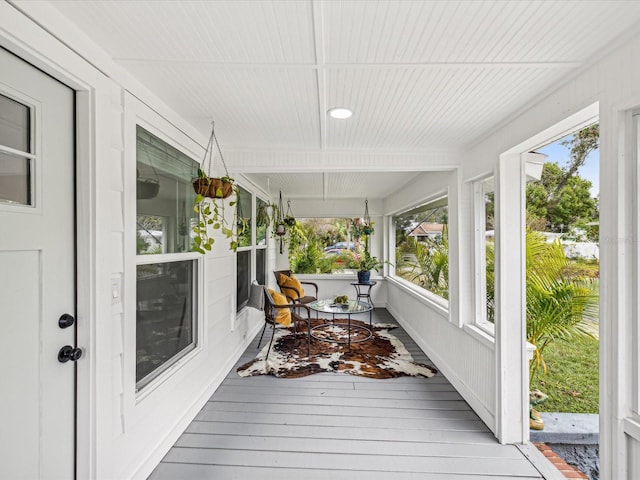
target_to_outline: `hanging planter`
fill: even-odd
[[[192,182],[195,193],[204,197],[211,198],[225,199],[232,195],[234,188],[234,179],[230,177],[218,142],[214,132],[213,123],[212,121],[212,130],[202,163],[202,167],[198,169],[198,176]],[[207,171],[211,173],[212,169],[213,144],[214,140],[219,155],[224,167],[226,175],[222,177],[211,177],[204,171],[205,163],[207,163]]]
[[[373,224],[374,224],[371,220],[368,209],[368,198],[365,201],[365,209],[362,226],[361,225],[362,233],[366,236],[371,236],[374,232]]]
[[[289,199],[287,202],[287,211],[283,221],[284,223],[287,227],[291,227],[295,226],[296,220],[292,212],[291,207],[291,202]]]
[[[214,125],[212,121],[212,130],[202,163],[203,168],[208,157],[208,171],[211,171],[213,144],[214,140],[224,168],[227,175],[220,178],[210,177],[202,168],[198,168],[198,176],[192,182],[196,196],[194,200],[194,212],[198,214],[198,223],[192,229],[194,236],[192,250],[203,254],[211,250],[215,240],[209,231],[217,230],[230,241],[230,250],[236,251],[238,244],[238,231],[242,230],[239,226],[236,218],[230,224],[225,215],[225,199],[235,193],[237,198],[237,188],[234,184],[234,179],[229,176],[220,147],[214,132]],[[237,202],[233,200],[229,202],[229,207],[234,207]],[[236,210],[233,216],[238,216]]]

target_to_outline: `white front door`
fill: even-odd
[[[0,47],[0,401],[0,479],[26,479],[73,479],[75,467],[75,361],[60,362],[58,356],[62,346],[75,347],[76,325],[62,329],[58,320],[65,314],[75,316],[74,99],[73,91]]]

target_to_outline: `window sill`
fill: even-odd
[[[419,287],[399,277],[393,277],[387,277],[387,280],[401,288],[406,292],[424,304],[435,310],[449,321],[449,304],[447,300]]]
[[[465,324],[462,329],[471,336],[482,343],[484,345],[492,350],[495,350],[495,337],[484,329],[476,325],[472,324]]]

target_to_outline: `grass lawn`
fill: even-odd
[[[560,341],[554,342],[545,349],[544,356],[547,366],[546,375],[540,368],[531,382],[531,389],[537,388],[548,395],[548,400],[536,408],[540,412],[598,413],[599,409],[598,380],[598,360],[599,340],[589,338],[576,340],[571,343]]]

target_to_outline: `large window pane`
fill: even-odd
[[[237,251],[237,312],[248,303],[251,274],[251,250]]]
[[[353,274],[357,268],[357,262],[364,252],[368,237],[364,235],[356,236],[357,231],[355,226],[362,223],[362,219],[350,218],[297,218],[296,236],[289,235],[289,254],[291,270],[296,273]]]
[[[395,226],[396,238],[396,275],[401,277],[443,298],[448,300],[449,280],[448,270],[449,262],[448,239],[448,204],[447,197],[437,200],[398,215],[393,218]]]
[[[165,142],[138,126],[137,135],[137,254],[153,254],[187,252],[191,250],[191,226],[196,217],[193,208],[195,194],[190,180],[196,175],[199,164]]]
[[[31,160],[27,158],[11,155],[0,152],[0,203],[6,203],[26,205],[32,205],[31,184]]]
[[[136,352],[136,387],[141,388],[187,352],[195,348],[196,334],[196,260],[188,260],[166,263],[137,265]]]

